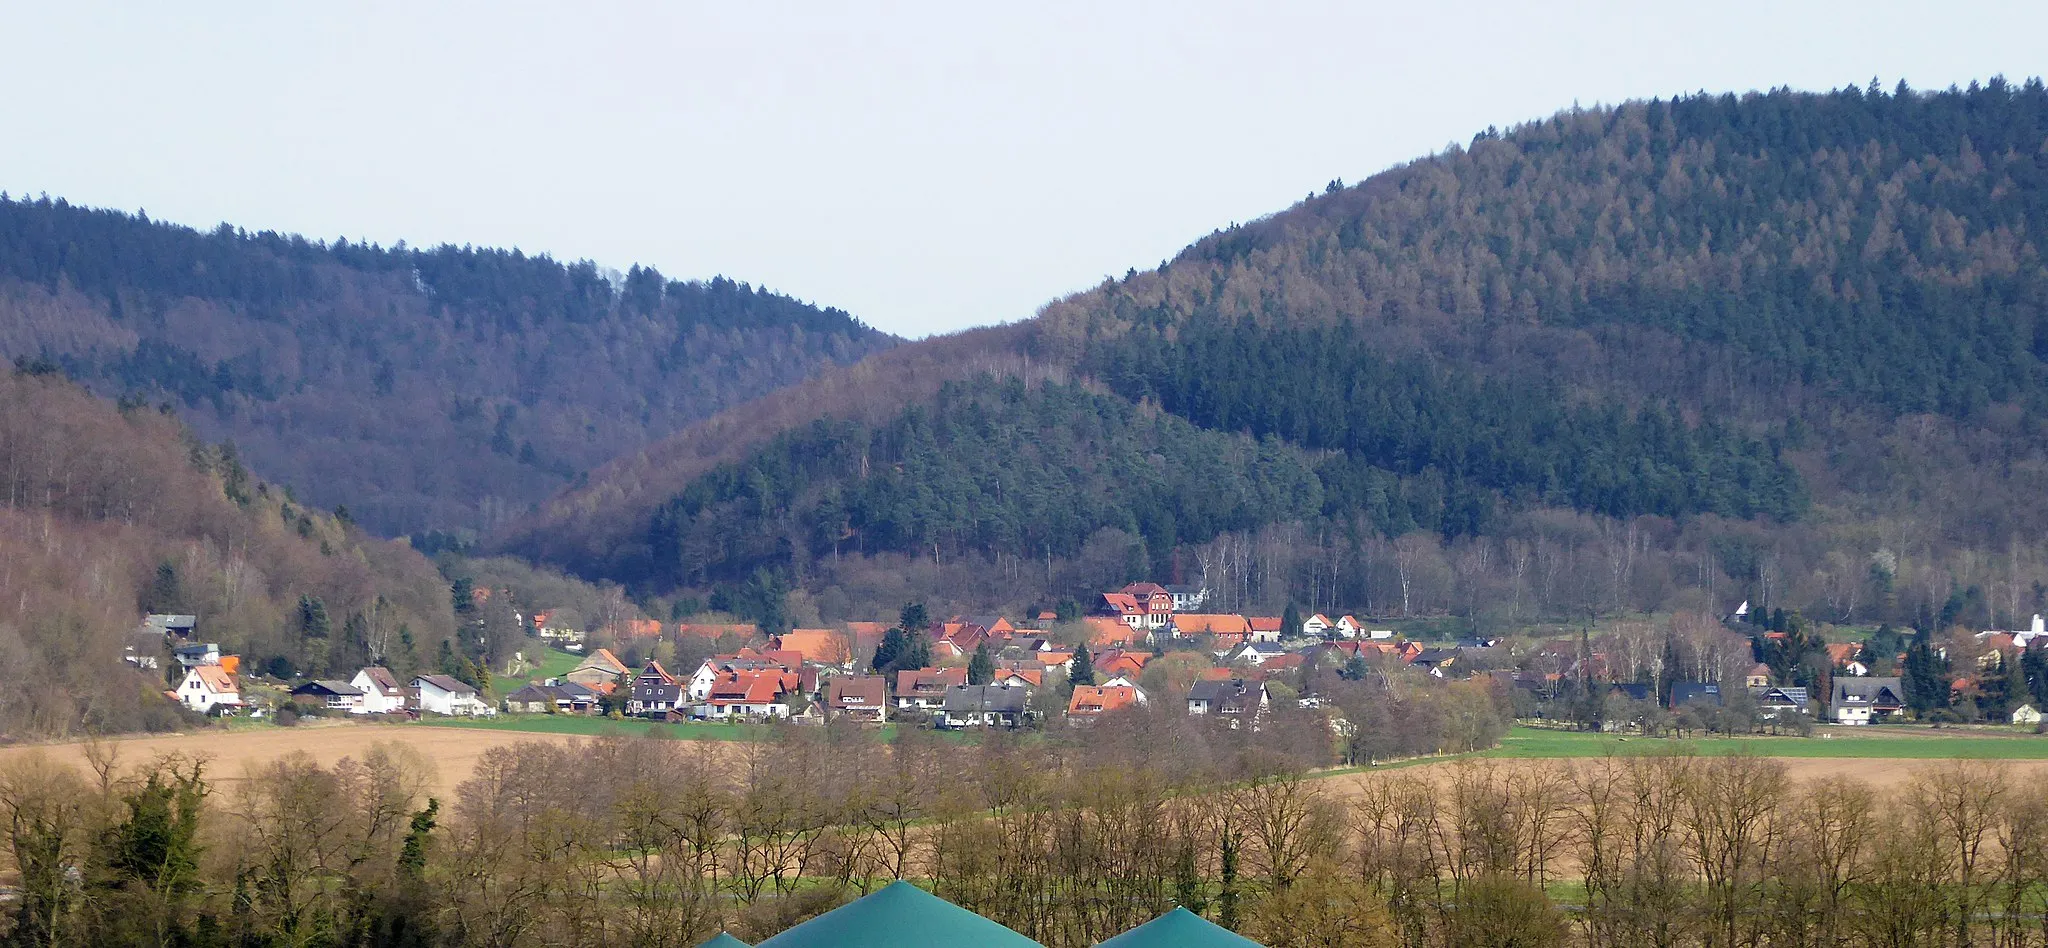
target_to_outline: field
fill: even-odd
[[[530,673],[522,677],[504,676],[493,676],[493,687],[498,695],[503,696],[530,683],[565,676],[582,661],[582,656],[550,647],[543,647],[537,663]]]
[[[1688,751],[1702,755],[1752,754],[1786,758],[1867,758],[1919,760],[1957,758],[2027,760],[2048,760],[2048,736],[1996,731],[1937,731],[1902,728],[1822,728],[1812,737],[1700,737],[1685,739],[1626,737],[1594,733],[1515,727],[1499,747],[1480,756],[1500,758],[1559,758]]]
[[[583,736],[617,733],[634,736],[652,731],[675,739],[690,740],[753,740],[768,733],[764,727],[722,723],[663,723],[644,720],[616,720],[594,716],[531,714],[527,715],[502,715],[492,718],[464,720],[439,720],[417,724],[411,727]]]

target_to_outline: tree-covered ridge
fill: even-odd
[[[1388,343],[1471,357],[1489,340],[1530,327],[1653,329],[1723,348],[1815,390],[1899,411],[1967,415],[1996,400],[2041,405],[2048,340],[2048,279],[2038,242],[2048,231],[2048,89],[1996,80],[1982,87],[1929,94],[1851,88],[1820,95],[1783,91],[1739,97],[1702,95],[1575,111],[1475,139],[1471,145],[1315,198],[1270,219],[1220,233],[1195,244],[1160,274],[1136,278],[1055,306],[1045,340],[1052,352],[1079,352],[1086,339],[1144,324],[1169,325],[1197,315],[1360,325]]]
[[[211,233],[43,199],[0,201],[0,356],[48,359],[99,391],[172,401],[205,437],[237,439],[251,464],[324,505],[347,504],[373,529],[397,532],[440,526],[480,529],[575,480],[583,471],[726,407],[895,344],[842,311],[817,307],[735,281],[673,282],[649,267],[618,274],[513,251],[448,247],[412,249],[218,228]]]
[[[932,405],[912,407],[884,425],[825,420],[785,434],[741,463],[725,465],[698,479],[655,516],[648,532],[653,558],[647,577],[659,585],[700,584],[841,553],[1002,553],[1029,559],[1073,555],[1097,531],[1107,527],[1145,538],[1152,557],[1167,557],[1179,543],[1203,542],[1225,531],[1318,515],[1323,491],[1309,459],[1296,448],[1214,432],[1076,386],[984,380],[947,386]]]
[[[1619,517],[1708,514],[1793,520],[1808,502],[1800,478],[1770,446],[1716,424],[1689,425],[1673,406],[1652,404],[1631,412],[1614,402],[1576,405],[1554,384],[1522,377],[1486,377],[1413,358],[1391,360],[1374,351],[1353,327],[1287,329],[1195,318],[1169,336],[1146,326],[1092,352],[1091,368],[1128,399],[1147,399],[1206,428],[1271,437],[1311,449],[1344,452],[1323,466],[1327,513],[1342,518],[1363,509],[1381,531],[1395,536],[1420,527],[1452,535],[1482,532],[1501,498],[1526,506],[1548,505]],[[1424,520],[1411,520],[1403,504],[1390,511],[1371,474],[1385,473],[1443,484],[1444,504],[1423,504]]]

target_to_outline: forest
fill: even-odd
[[[1867,86],[1636,101],[1527,121],[1350,185],[1336,181],[1287,210],[1201,238],[1173,260],[1055,302],[1011,331],[918,342],[792,387],[609,467],[502,534],[497,547],[654,594],[776,582],[871,611],[899,600],[905,571],[972,611],[1083,596],[1125,579],[1206,580],[1227,591],[1223,606],[1274,612],[1289,604],[1493,622],[1674,609],[1727,610],[1743,598],[1831,622],[1921,623],[1961,596],[1991,628],[2021,622],[2048,602],[2048,511],[2034,502],[2048,486],[2048,429],[2042,404],[2048,286],[2038,235],[2048,233],[2048,88],[2000,79],[1943,91]],[[1305,463],[1320,490],[1282,506],[1245,505],[1236,524],[1200,508],[1162,518],[1144,509],[1158,466],[1098,468],[1124,480],[1088,490],[1121,502],[1028,515],[1024,533],[1008,529],[1058,456],[969,439],[943,484],[980,486],[877,507],[874,496],[904,456],[872,432],[909,431],[952,412],[960,388],[1035,404],[1041,389],[1067,385],[1128,403],[1148,432],[1229,435],[1285,461],[1257,469],[1286,481]],[[1105,413],[1075,411],[1038,437],[1050,444],[1087,443]],[[805,490],[776,489],[779,473],[797,471]]]
[[[839,310],[819,307],[728,279],[677,281],[639,265],[623,273],[506,250],[447,246],[425,249],[220,228],[205,232],[55,199],[0,196],[0,358],[46,360],[101,395],[169,405],[209,441],[235,440],[251,468],[324,508],[347,505],[365,528],[384,535],[439,533],[471,539],[608,461],[719,411],[833,365],[853,362],[897,341]]]
[[[203,635],[262,673],[348,673],[375,660],[408,675],[450,654],[482,657],[485,644],[458,635],[448,585],[431,562],[402,543],[369,536],[342,510],[329,513],[300,504],[286,489],[254,476],[231,444],[209,445],[154,407],[108,404],[51,372],[0,371],[0,570],[0,699],[0,733],[16,740],[180,727],[191,724],[164,695],[171,663],[161,634],[136,634],[145,612],[203,615]],[[121,661],[126,648],[160,659],[162,670],[143,670]]]

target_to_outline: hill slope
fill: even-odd
[[[2043,600],[2048,473],[2048,277],[2039,243],[2048,232],[2048,90],[1997,81],[1968,90],[1702,96],[1559,114],[1309,199],[1281,214],[1200,240],[1168,265],[1057,302],[1027,324],[903,348],[744,407],[754,426],[714,421],[605,472],[507,535],[506,546],[650,589],[752,582],[779,572],[817,589],[882,590],[849,548],[883,566],[921,556],[968,570],[928,579],[988,605],[1070,594],[1121,575],[1205,572],[1234,604],[1273,609],[1284,603],[1520,617],[1720,603],[1744,596],[1847,618],[2010,622]],[[1251,507],[1230,518],[1177,500],[1148,515],[1142,484],[1197,450],[1218,457],[1248,450],[1256,439],[1277,485],[1308,467],[1317,509]],[[1187,422],[1144,430],[1145,458],[1089,469],[983,432],[1035,418],[1048,445],[1083,445],[1112,410],[1043,411],[1067,382]],[[1128,500],[1051,518],[1004,484],[1058,483],[1072,471],[1087,477],[1082,495]],[[972,583],[1008,556],[1049,560],[1036,581]],[[908,435],[935,416],[955,432],[926,450]],[[895,478],[919,469],[931,496],[906,504]],[[937,467],[919,454],[973,448]]]
[[[364,526],[389,534],[440,528],[483,529],[568,485],[591,468],[703,418],[838,363],[850,363],[896,342],[847,315],[725,280],[679,283],[641,267],[620,275],[513,252],[465,248],[391,249],[221,228],[210,234],[47,200],[0,201],[0,357],[51,360],[100,393],[170,401],[205,438],[235,440],[250,465],[323,506],[347,505]]]
[[[250,670],[283,669],[344,676],[378,658],[403,674],[432,669],[457,627],[447,586],[429,561],[400,542],[376,540],[341,520],[303,507],[249,473],[233,452],[199,442],[175,421],[145,407],[122,411],[61,379],[0,369],[0,654],[0,733],[13,737],[66,735],[85,728],[112,732],[171,723],[164,672],[135,670],[120,660],[125,646],[153,649],[162,644],[131,636],[145,611],[197,615],[202,637],[243,658]]]

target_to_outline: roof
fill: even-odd
[[[649,659],[637,677],[643,679],[650,677],[656,677],[666,684],[672,684],[676,682],[676,678],[670,673],[657,661]]]
[[[1190,702],[1202,701],[1212,705],[1214,710],[1225,712],[1240,712],[1257,704],[1259,695],[1263,694],[1263,683],[1242,678],[1212,679],[1206,677],[1193,685],[1188,696]]]
[[[1829,702],[1832,706],[1847,703],[1896,707],[1902,705],[1903,688],[1899,677],[1838,677],[1833,680],[1833,699]]]
[[[519,703],[547,702],[552,703],[556,697],[555,691],[548,686],[530,683],[505,696],[505,701]]]
[[[1101,714],[1135,705],[1137,689],[1132,686],[1100,686],[1076,685],[1067,710],[1068,714],[1094,715]]]
[[[381,666],[367,666],[360,671],[358,675],[367,675],[374,686],[387,696],[397,696],[403,694],[403,688],[388,667]]]
[[[759,705],[776,703],[781,696],[797,687],[799,677],[789,672],[772,670],[768,671],[737,671],[728,673],[713,684],[707,701],[714,705],[737,704]]]
[[[575,667],[571,673],[588,669],[596,669],[608,672],[614,676],[625,672],[629,669],[609,648],[598,648]]]
[[[658,637],[662,631],[662,623],[656,620],[648,619],[628,619],[621,623],[618,630],[619,634],[628,637]]]
[[[1010,667],[998,667],[995,672],[992,681],[999,682],[1012,678],[1021,680],[1031,687],[1038,687],[1043,685],[1044,669],[1026,669]]]
[[[1860,654],[1861,648],[1857,643],[1842,642],[1826,644],[1826,651],[1834,665],[1843,665],[1854,659]]]
[[[1762,677],[1767,679],[1772,677],[1772,671],[1769,665],[1761,662],[1756,664],[1747,672],[1747,677]]]
[[[801,660],[826,665],[838,665],[846,663],[851,657],[850,649],[843,634],[833,629],[794,629],[770,640],[770,649],[798,652],[801,656]]]
[[[311,694],[329,694],[339,696],[360,696],[364,693],[347,682],[335,680],[313,680],[292,689],[290,693],[294,695]]]
[[[443,691],[455,694],[476,694],[476,689],[469,685],[447,675],[434,674],[417,676],[415,682],[423,681],[433,685]]]
[[[680,635],[715,639],[730,634],[745,638],[751,638],[759,633],[758,625],[750,623],[678,623],[678,631]]]
[[[751,948],[728,932],[720,932],[719,934],[698,946],[698,948]]]
[[[1670,694],[1672,707],[1677,708],[1685,705],[1697,703],[1719,706],[1722,702],[1721,690],[1718,683],[1689,682],[1677,682],[1672,685]]]
[[[1149,922],[1100,943],[1097,948],[1214,948],[1260,948],[1259,944],[1206,920],[1182,907],[1177,908]]]
[[[190,670],[190,674],[197,676],[207,689],[216,693],[238,693],[239,688],[232,675],[219,666],[196,666]]]
[[[829,688],[827,702],[828,706],[841,709],[852,707],[867,708],[880,708],[886,706],[888,696],[886,678],[878,675],[868,676],[846,676],[832,679]]]
[[[1266,617],[1255,616],[1246,618],[1251,630],[1257,632],[1275,632],[1284,631],[1282,617]]]
[[[897,672],[896,691],[899,696],[921,692],[936,692],[954,685],[965,685],[967,680],[967,668],[955,666],[947,668],[926,668],[901,670]]]
[[[802,923],[760,943],[757,948],[954,948],[971,945],[977,948],[1043,948],[1021,934],[936,897],[911,883],[899,880],[865,897]]]
[[[1130,584],[1120,589],[1121,593],[1134,596],[1148,596],[1158,594],[1169,594],[1169,590],[1157,584],[1149,582],[1139,582]]]
[[[974,713],[984,711],[1007,713],[1022,713],[1026,705],[1026,696],[1024,690],[996,685],[961,685],[949,688],[946,693],[944,708],[946,712]]]
[[[1173,626],[1184,634],[1249,634],[1253,629],[1251,623],[1242,615],[1220,614],[1189,614],[1176,614],[1172,620]],[[1275,629],[1279,623],[1275,620]]]

